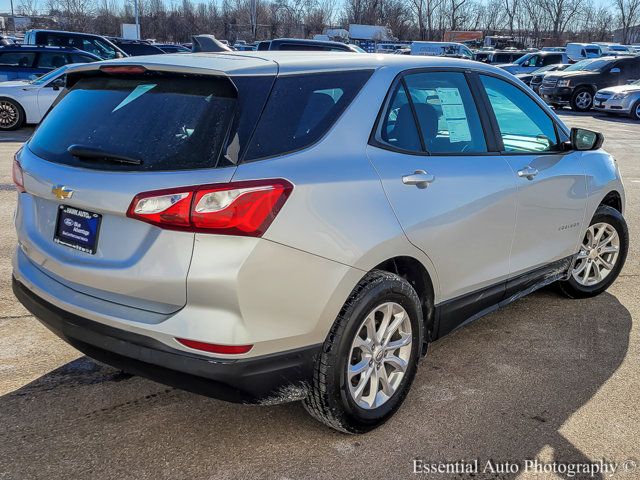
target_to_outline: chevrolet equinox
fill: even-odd
[[[227,401],[268,404],[301,399],[308,413],[331,427],[347,433],[363,433],[385,422],[402,404],[430,342],[537,289],[552,284],[570,299],[594,296],[608,288],[622,269],[628,249],[628,231],[623,217],[624,193],[616,161],[602,149],[603,135],[583,129],[568,129],[542,101],[511,75],[487,64],[448,58],[296,52],[257,52],[150,56],[71,67],[65,90],[12,164],[19,199],[15,221],[19,240],[13,261],[13,290],[20,301],[48,328],[86,355],[130,372]]]

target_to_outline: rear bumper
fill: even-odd
[[[12,285],[14,293],[18,299],[40,322],[65,341],[88,356],[134,374],[140,375],[165,384],[230,402],[270,404],[302,399],[306,396],[316,358],[322,348],[320,344],[279,353],[244,359],[215,359],[174,349],[153,338],[105,325],[65,311],[38,296],[13,277]]]

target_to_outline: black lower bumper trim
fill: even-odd
[[[274,354],[247,359],[219,360],[174,349],[150,337],[111,327],[65,311],[38,296],[13,277],[13,291],[20,302],[44,325],[68,343],[90,357],[126,371],[175,387],[227,401],[239,403],[275,403],[299,399],[305,396],[307,386],[311,381],[314,363],[321,349],[321,344]]]

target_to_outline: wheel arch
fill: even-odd
[[[427,342],[432,338],[435,322],[435,301],[434,284],[427,269],[420,261],[413,257],[409,256],[397,256],[388,259],[375,266],[373,270],[381,270],[396,274],[409,282],[416,291],[420,299],[423,312],[423,321],[425,326],[426,338]],[[422,352],[426,354],[426,341]]]
[[[618,191],[612,190],[606,194],[600,203],[599,206],[605,205],[613,208],[619,212],[623,214],[623,204],[622,197]]]

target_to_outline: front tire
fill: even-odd
[[[640,120],[640,100],[639,100],[634,103],[634,104],[631,109],[629,115],[632,119],[636,120]]]
[[[624,265],[628,250],[628,230],[627,225],[621,213],[609,206],[599,206],[584,236],[578,256],[574,265],[569,279],[558,283],[561,292],[569,298],[584,298],[596,296],[604,291],[615,281]]]
[[[365,276],[353,291],[337,318],[328,335],[316,365],[309,395],[303,402],[305,408],[313,417],[330,427],[345,433],[365,433],[384,423],[395,413],[406,397],[416,372],[424,334],[420,299],[410,284],[400,276],[387,272],[374,270]]]
[[[13,100],[6,98],[0,98],[0,131],[4,130],[5,131],[15,130],[22,127],[25,122],[25,113],[21,106]]]
[[[571,98],[571,109],[575,111],[581,112],[585,112],[591,109],[593,102],[593,93],[589,88],[584,87],[576,89]]]

